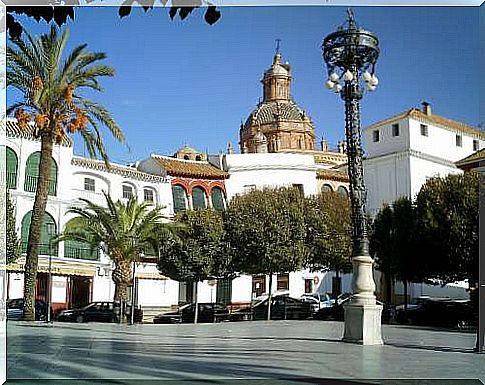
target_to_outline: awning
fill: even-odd
[[[72,275],[94,277],[96,273],[96,266],[87,266],[82,264],[76,263],[72,263],[57,261],[52,261],[51,272],[52,274],[61,275]],[[25,262],[21,261],[15,263],[9,264],[5,267],[7,271],[24,272]],[[49,271],[48,261],[46,261],[39,259],[38,272],[44,273],[48,273]]]

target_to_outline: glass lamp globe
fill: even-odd
[[[340,78],[338,74],[334,72],[331,75],[330,73],[329,79],[333,82],[337,82],[339,79]]]
[[[352,81],[354,77],[352,73],[348,69],[344,74],[343,76],[344,80],[348,81]]]

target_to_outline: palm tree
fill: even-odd
[[[161,242],[168,238],[180,226],[170,223],[164,223],[165,216],[161,212],[162,207],[153,207],[150,202],[137,203],[137,197],[132,197],[125,203],[121,201],[114,202],[108,194],[103,192],[106,199],[106,207],[95,204],[85,199],[79,199],[85,203],[85,207],[72,207],[67,211],[76,215],[67,225],[63,234],[57,238],[56,242],[67,239],[84,242],[90,245],[92,251],[99,247],[115,264],[112,278],[116,286],[114,300],[125,304],[127,298],[127,289],[132,283],[132,273],[131,264],[137,257],[146,252],[159,250]]]
[[[54,143],[60,143],[66,134],[80,133],[91,157],[101,156],[109,166],[108,159],[99,126],[105,126],[118,141],[124,141],[123,133],[106,108],[94,101],[82,97],[78,92],[83,89],[90,89],[96,91],[102,91],[99,81],[100,77],[115,75],[113,69],[97,62],[106,58],[106,54],[101,52],[88,52],[84,43],[64,56],[64,51],[69,35],[68,29],[61,32],[52,25],[50,33],[34,36],[26,31],[26,38],[13,39],[7,49],[7,85],[20,92],[24,98],[15,102],[7,108],[7,114],[15,116],[20,127],[27,130],[33,124],[35,137],[41,140],[41,151],[36,192],[28,240],[24,277],[24,319],[34,320],[34,296],[38,263],[39,243],[42,219],[44,215],[47,201],[51,156]]]

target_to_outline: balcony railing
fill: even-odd
[[[64,257],[67,258],[77,259],[90,260],[99,260],[99,252],[98,250],[90,251],[92,250],[88,247],[73,247],[65,244],[64,249]]]
[[[38,176],[26,175],[25,179],[24,190],[28,192],[36,192],[38,180]],[[55,180],[50,179],[48,183],[48,195],[50,195],[55,196],[56,194],[56,180]]]
[[[54,256],[58,256],[58,245],[54,245],[46,244],[43,243],[39,245],[39,255]],[[22,240],[21,245],[22,253],[26,253],[27,251],[27,246],[28,242]]]

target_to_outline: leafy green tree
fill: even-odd
[[[348,199],[335,192],[327,192],[306,199],[305,216],[307,231],[307,243],[309,250],[308,258],[305,265],[314,271],[319,270],[336,271],[336,276],[332,287],[333,296],[336,297],[340,294],[340,272],[349,272],[352,268],[351,259],[352,251],[351,228],[351,207]]]
[[[16,230],[16,223],[14,213],[14,206],[11,201],[9,193],[7,191],[6,202],[6,249],[7,264],[15,262],[20,256],[20,242],[19,242]]]
[[[475,171],[457,175],[449,175],[444,178],[430,178],[422,187],[416,198],[416,203],[420,246],[419,250],[422,264],[429,278],[436,278],[445,283],[467,279],[470,285],[475,284],[478,280],[479,236],[479,175]]]
[[[236,271],[249,274],[269,274],[269,281],[268,320],[271,316],[271,297],[272,275],[291,272],[299,269],[303,266],[307,256],[305,212],[304,196],[297,188],[265,188],[260,190],[255,190],[243,195],[236,196],[230,201],[229,206],[224,215],[228,240],[234,252],[237,259],[234,264]]]
[[[370,250],[376,262],[376,268],[385,274],[387,289],[386,291],[387,295],[386,302],[391,303],[391,292],[390,287],[393,280],[397,279],[402,281],[404,286],[404,299],[405,309],[407,306],[407,290],[409,282],[421,282],[426,278],[418,257],[417,256],[417,222],[416,211],[411,200],[405,196],[395,201],[392,206],[386,205],[377,215],[373,223],[370,240]]]
[[[125,136],[106,108],[99,104],[82,96],[80,92],[85,89],[91,91],[102,91],[99,78],[114,75],[114,69],[97,62],[106,58],[106,54],[99,52],[90,52],[86,50],[87,45],[83,44],[66,54],[65,49],[69,34],[67,30],[60,32],[53,26],[48,34],[34,36],[27,32],[25,39],[12,39],[7,49],[7,85],[19,91],[23,97],[7,108],[7,114],[14,114],[21,129],[29,130],[31,121],[35,122],[34,136],[40,139],[41,146],[37,186],[28,240],[24,278],[24,319],[34,320],[34,295],[37,271],[40,235],[42,219],[45,213],[51,169],[51,158],[54,143],[60,143],[66,134],[79,133],[91,157],[95,157],[99,154],[108,164],[108,159],[99,126],[105,126],[117,140],[123,141]]]
[[[128,288],[132,283],[132,270],[131,263],[138,258],[148,250],[158,250],[162,241],[172,229],[171,225],[164,222],[164,218],[160,207],[155,207],[149,202],[138,203],[137,198],[132,196],[126,203],[120,201],[114,202],[108,194],[104,193],[107,205],[106,207],[95,204],[85,199],[79,199],[86,205],[82,207],[72,207],[67,211],[76,215],[73,219],[69,221],[62,235],[57,237],[56,241],[69,240],[79,241],[89,244],[92,252],[99,247],[114,262],[115,268],[112,274],[112,279],[116,286],[114,300],[124,304],[128,298]]]
[[[188,287],[195,285],[195,323],[198,317],[197,283],[207,279],[224,278],[232,275],[232,259],[227,246],[223,219],[217,211],[210,209],[181,212],[175,218],[175,223],[181,225],[179,236],[171,238],[169,242],[164,242],[161,246],[158,267],[161,273],[177,281],[189,283]]]

